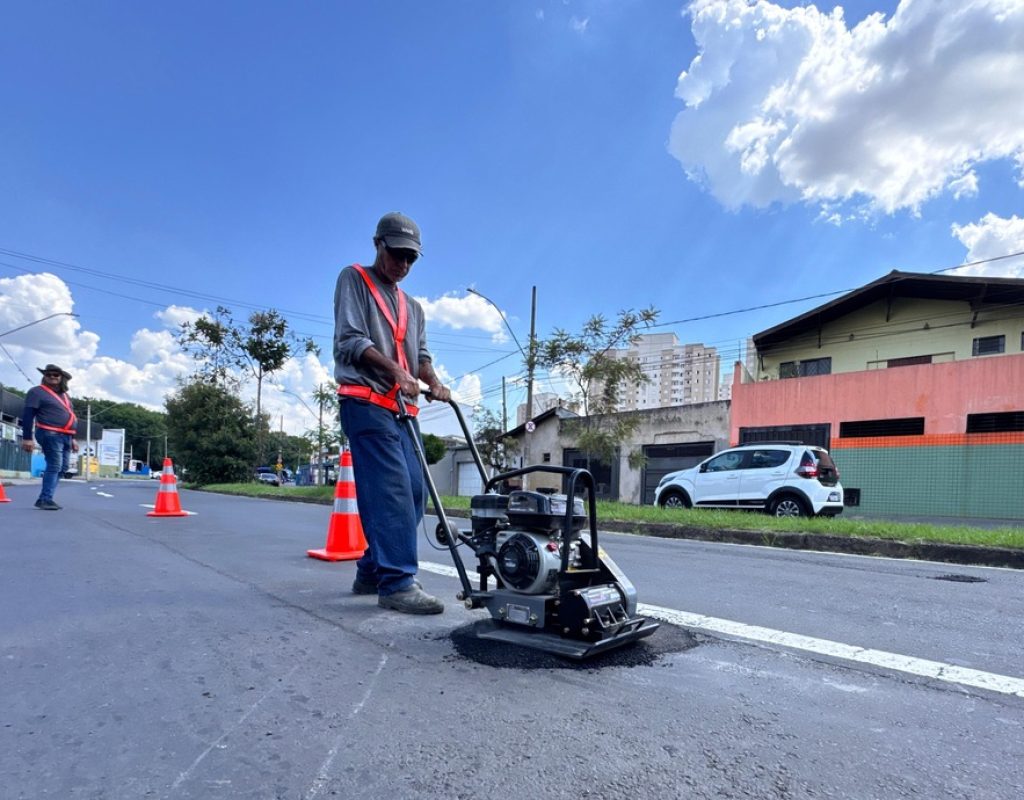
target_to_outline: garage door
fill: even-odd
[[[483,493],[483,486],[479,470],[475,463],[469,462],[457,464],[457,492],[458,496],[467,496],[471,497]]]
[[[669,473],[693,466],[714,453],[715,441],[698,442],[662,445],[646,445],[643,449],[646,460],[643,475],[643,483],[642,504],[649,505],[653,503],[655,489],[663,476]]]

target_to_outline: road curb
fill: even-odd
[[[608,521],[600,524],[600,529],[663,538],[672,538],[775,547],[788,549],[924,560],[973,566],[991,566],[1024,569],[1024,550],[981,546],[895,540],[808,533],[731,530],[710,530],[681,525]]]
[[[599,522],[600,530],[655,537],[774,547],[785,549],[921,560],[970,566],[985,566],[1024,569],[1024,549],[1019,549],[926,542],[910,542],[901,540],[808,533],[735,530],[711,530],[676,524],[610,520]],[[258,499],[281,500],[329,505],[333,502],[329,499],[288,497],[266,497]],[[449,518],[469,519],[469,510],[454,509],[445,511]]]

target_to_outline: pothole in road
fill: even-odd
[[[473,623],[451,631],[450,637],[458,656],[485,666],[528,670],[537,669],[592,670],[614,667],[652,666],[663,656],[679,653],[696,647],[699,643],[698,638],[686,629],[661,622],[658,630],[648,637],[639,641],[582,661],[577,661],[508,643],[476,638]]]
[[[956,582],[972,583],[987,582],[987,579],[975,576],[960,574],[945,574],[947,575],[932,576],[932,579]]]

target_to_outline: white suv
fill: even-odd
[[[720,452],[694,467],[667,474],[660,482],[655,492],[654,504],[661,507],[689,508],[695,507],[759,509],[780,517],[797,516],[837,515],[843,511],[843,489],[839,482],[839,473],[827,450],[816,446],[790,443],[763,442],[728,449]]]

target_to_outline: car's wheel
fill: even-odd
[[[788,494],[777,497],[770,503],[769,512],[776,517],[806,517],[810,516],[810,512],[805,501],[795,495]]]
[[[663,493],[659,499],[659,505],[663,508],[679,508],[688,509],[692,505],[690,499],[685,492],[678,490],[670,490]]]

